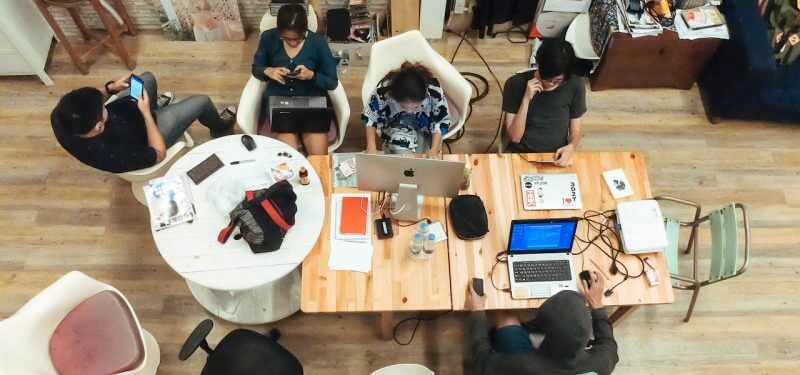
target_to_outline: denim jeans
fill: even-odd
[[[496,352],[507,354],[513,354],[531,352],[535,349],[530,339],[530,332],[524,327],[517,325],[509,325],[496,330],[493,335],[493,347]]]
[[[220,117],[218,112],[210,98],[205,95],[194,95],[160,109],[157,108],[158,89],[156,79],[151,72],[145,72],[138,76],[143,80],[143,85],[149,96],[151,109],[157,117],[157,124],[168,148],[172,146],[196,119],[209,129],[212,137],[223,135],[230,130],[231,126],[226,125]]]

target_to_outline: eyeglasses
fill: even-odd
[[[562,78],[552,78],[554,79],[541,80],[542,84],[545,85],[558,87],[564,83],[564,79]]]
[[[285,42],[301,42],[305,40],[307,36],[303,35],[302,36],[295,38],[290,38],[282,36],[279,37],[279,39]]]
[[[292,154],[288,153],[289,152],[282,151],[277,154],[277,156],[281,157],[285,157],[292,158]]]

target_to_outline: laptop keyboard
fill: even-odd
[[[571,279],[570,269],[568,260],[550,260],[546,261],[522,261],[513,263],[514,280],[519,283],[530,282],[563,281]]]

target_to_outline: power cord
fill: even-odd
[[[579,245],[579,251],[571,254],[578,255],[582,254],[590,248],[594,247],[611,260],[612,264],[609,270],[612,275],[621,274],[625,277],[620,281],[604,292],[605,297],[613,294],[614,290],[629,279],[633,279],[641,277],[645,272],[645,263],[639,256],[635,256],[639,261],[641,265],[641,271],[637,274],[633,274],[624,263],[618,260],[618,256],[622,251],[618,246],[621,242],[620,238],[615,229],[615,225],[610,225],[609,222],[614,221],[616,217],[615,210],[600,211],[588,210],[583,215],[581,219],[587,223],[584,239],[576,234],[576,240],[584,246]],[[598,241],[600,241],[604,246],[599,246]],[[592,236],[592,232],[596,233]],[[582,269],[585,269],[582,264]]]
[[[413,340],[415,336],[416,332],[420,325],[424,321],[431,321],[435,320],[451,311],[446,311],[427,317],[425,317],[421,311],[416,317],[407,318],[400,321],[394,326],[393,333],[393,339],[398,345],[405,346],[409,345]],[[400,327],[405,323],[411,321],[416,321],[412,330],[410,338],[406,342],[402,342],[398,339],[397,332]]]
[[[479,74],[471,72],[460,72],[475,89],[477,94],[475,98],[470,99],[469,106],[469,112],[464,125],[457,134],[444,142],[449,152],[452,153],[450,144],[455,142],[462,138],[466,129],[466,125],[472,114],[473,104],[485,98],[489,92],[489,84],[487,79]],[[468,40],[466,32],[460,34],[447,30],[448,33],[461,37],[461,38],[450,60],[451,66],[454,61],[457,54],[462,44],[466,41],[467,43],[479,57],[493,78],[502,94],[502,85],[486,60],[473,43]],[[491,142],[486,148],[483,153],[487,153],[496,141],[500,133],[502,122],[502,111],[500,111],[500,118],[498,122],[497,130]],[[484,84],[485,90],[481,92],[478,88],[477,84],[468,77],[477,79]],[[508,37],[510,42],[510,35]]]

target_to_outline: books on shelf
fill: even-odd
[[[145,195],[150,213],[152,229],[157,231],[172,226],[193,220],[196,215],[188,180],[185,174],[177,176],[172,176],[157,178],[150,181],[144,188]]]

